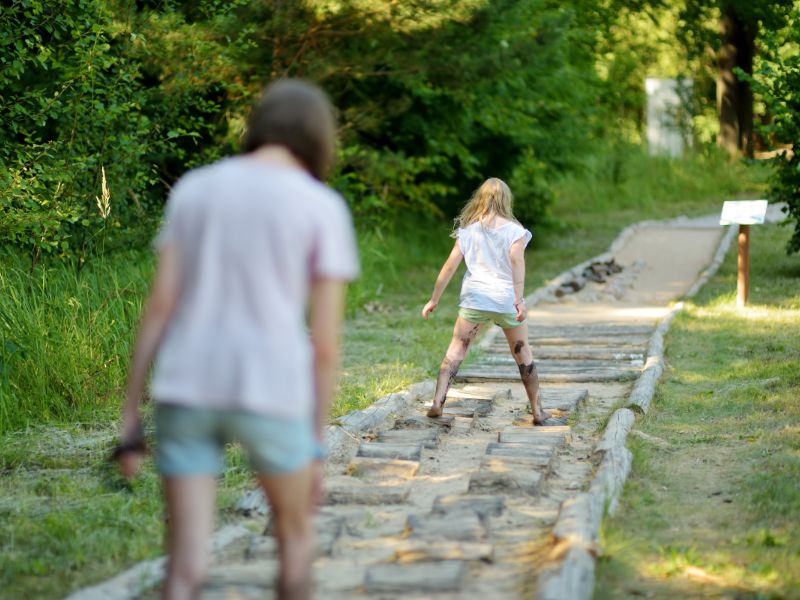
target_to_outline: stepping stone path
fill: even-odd
[[[535,597],[538,575],[552,563],[550,535],[561,503],[580,492],[592,474],[591,451],[604,417],[628,393],[631,381],[641,372],[646,345],[654,324],[636,322],[553,327],[531,322],[530,337],[541,380],[543,407],[568,424],[534,428],[519,374],[501,334],[470,366],[463,368],[447,400],[443,417],[434,420],[425,416],[429,398],[363,436],[347,462],[328,465],[324,502],[316,519],[318,552],[314,568],[315,598],[460,598],[493,599]],[[272,587],[277,568],[276,544],[268,530],[231,548],[213,569],[202,598],[274,598]]]

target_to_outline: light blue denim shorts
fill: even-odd
[[[304,468],[317,457],[318,447],[310,420],[289,420],[233,410],[197,408],[159,403],[155,408],[156,442],[155,460],[158,471],[164,476],[173,477],[208,475],[217,475],[222,472],[224,465],[224,447],[226,443],[239,442],[253,470],[260,474],[275,475],[293,472]]]

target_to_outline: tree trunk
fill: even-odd
[[[743,155],[751,157],[753,149],[753,94],[749,83],[738,79],[733,70],[736,66],[751,75],[755,50],[755,36],[757,25],[748,25],[738,17],[732,5],[728,4],[724,7],[720,21],[720,46],[718,61],[717,104],[720,128],[718,139],[718,145],[723,148],[733,157]]]

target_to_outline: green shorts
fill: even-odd
[[[157,469],[163,476],[178,477],[205,475],[217,475],[222,472],[224,444],[235,441],[240,443],[249,461],[251,468],[259,474],[276,475],[294,472],[305,467],[315,459],[317,452],[317,445],[310,420],[289,420],[239,411],[188,407],[173,404],[157,403],[155,409],[156,439],[155,461]]]
[[[467,308],[459,308],[459,316],[468,321],[478,324],[484,324],[489,322],[493,322],[504,329],[510,329],[515,328],[525,323],[525,320],[521,321],[516,321],[516,313],[503,313]]]

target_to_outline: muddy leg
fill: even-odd
[[[445,356],[441,364],[431,408],[426,415],[434,418],[442,415],[445,398],[471,343],[480,329],[480,325],[458,317],[455,325],[452,339]]]
[[[538,375],[528,341],[527,321],[517,327],[503,330],[507,338],[512,355],[518,366],[523,384],[531,406],[534,424],[538,425],[550,417],[550,413],[543,411],[539,399],[539,384]]]

